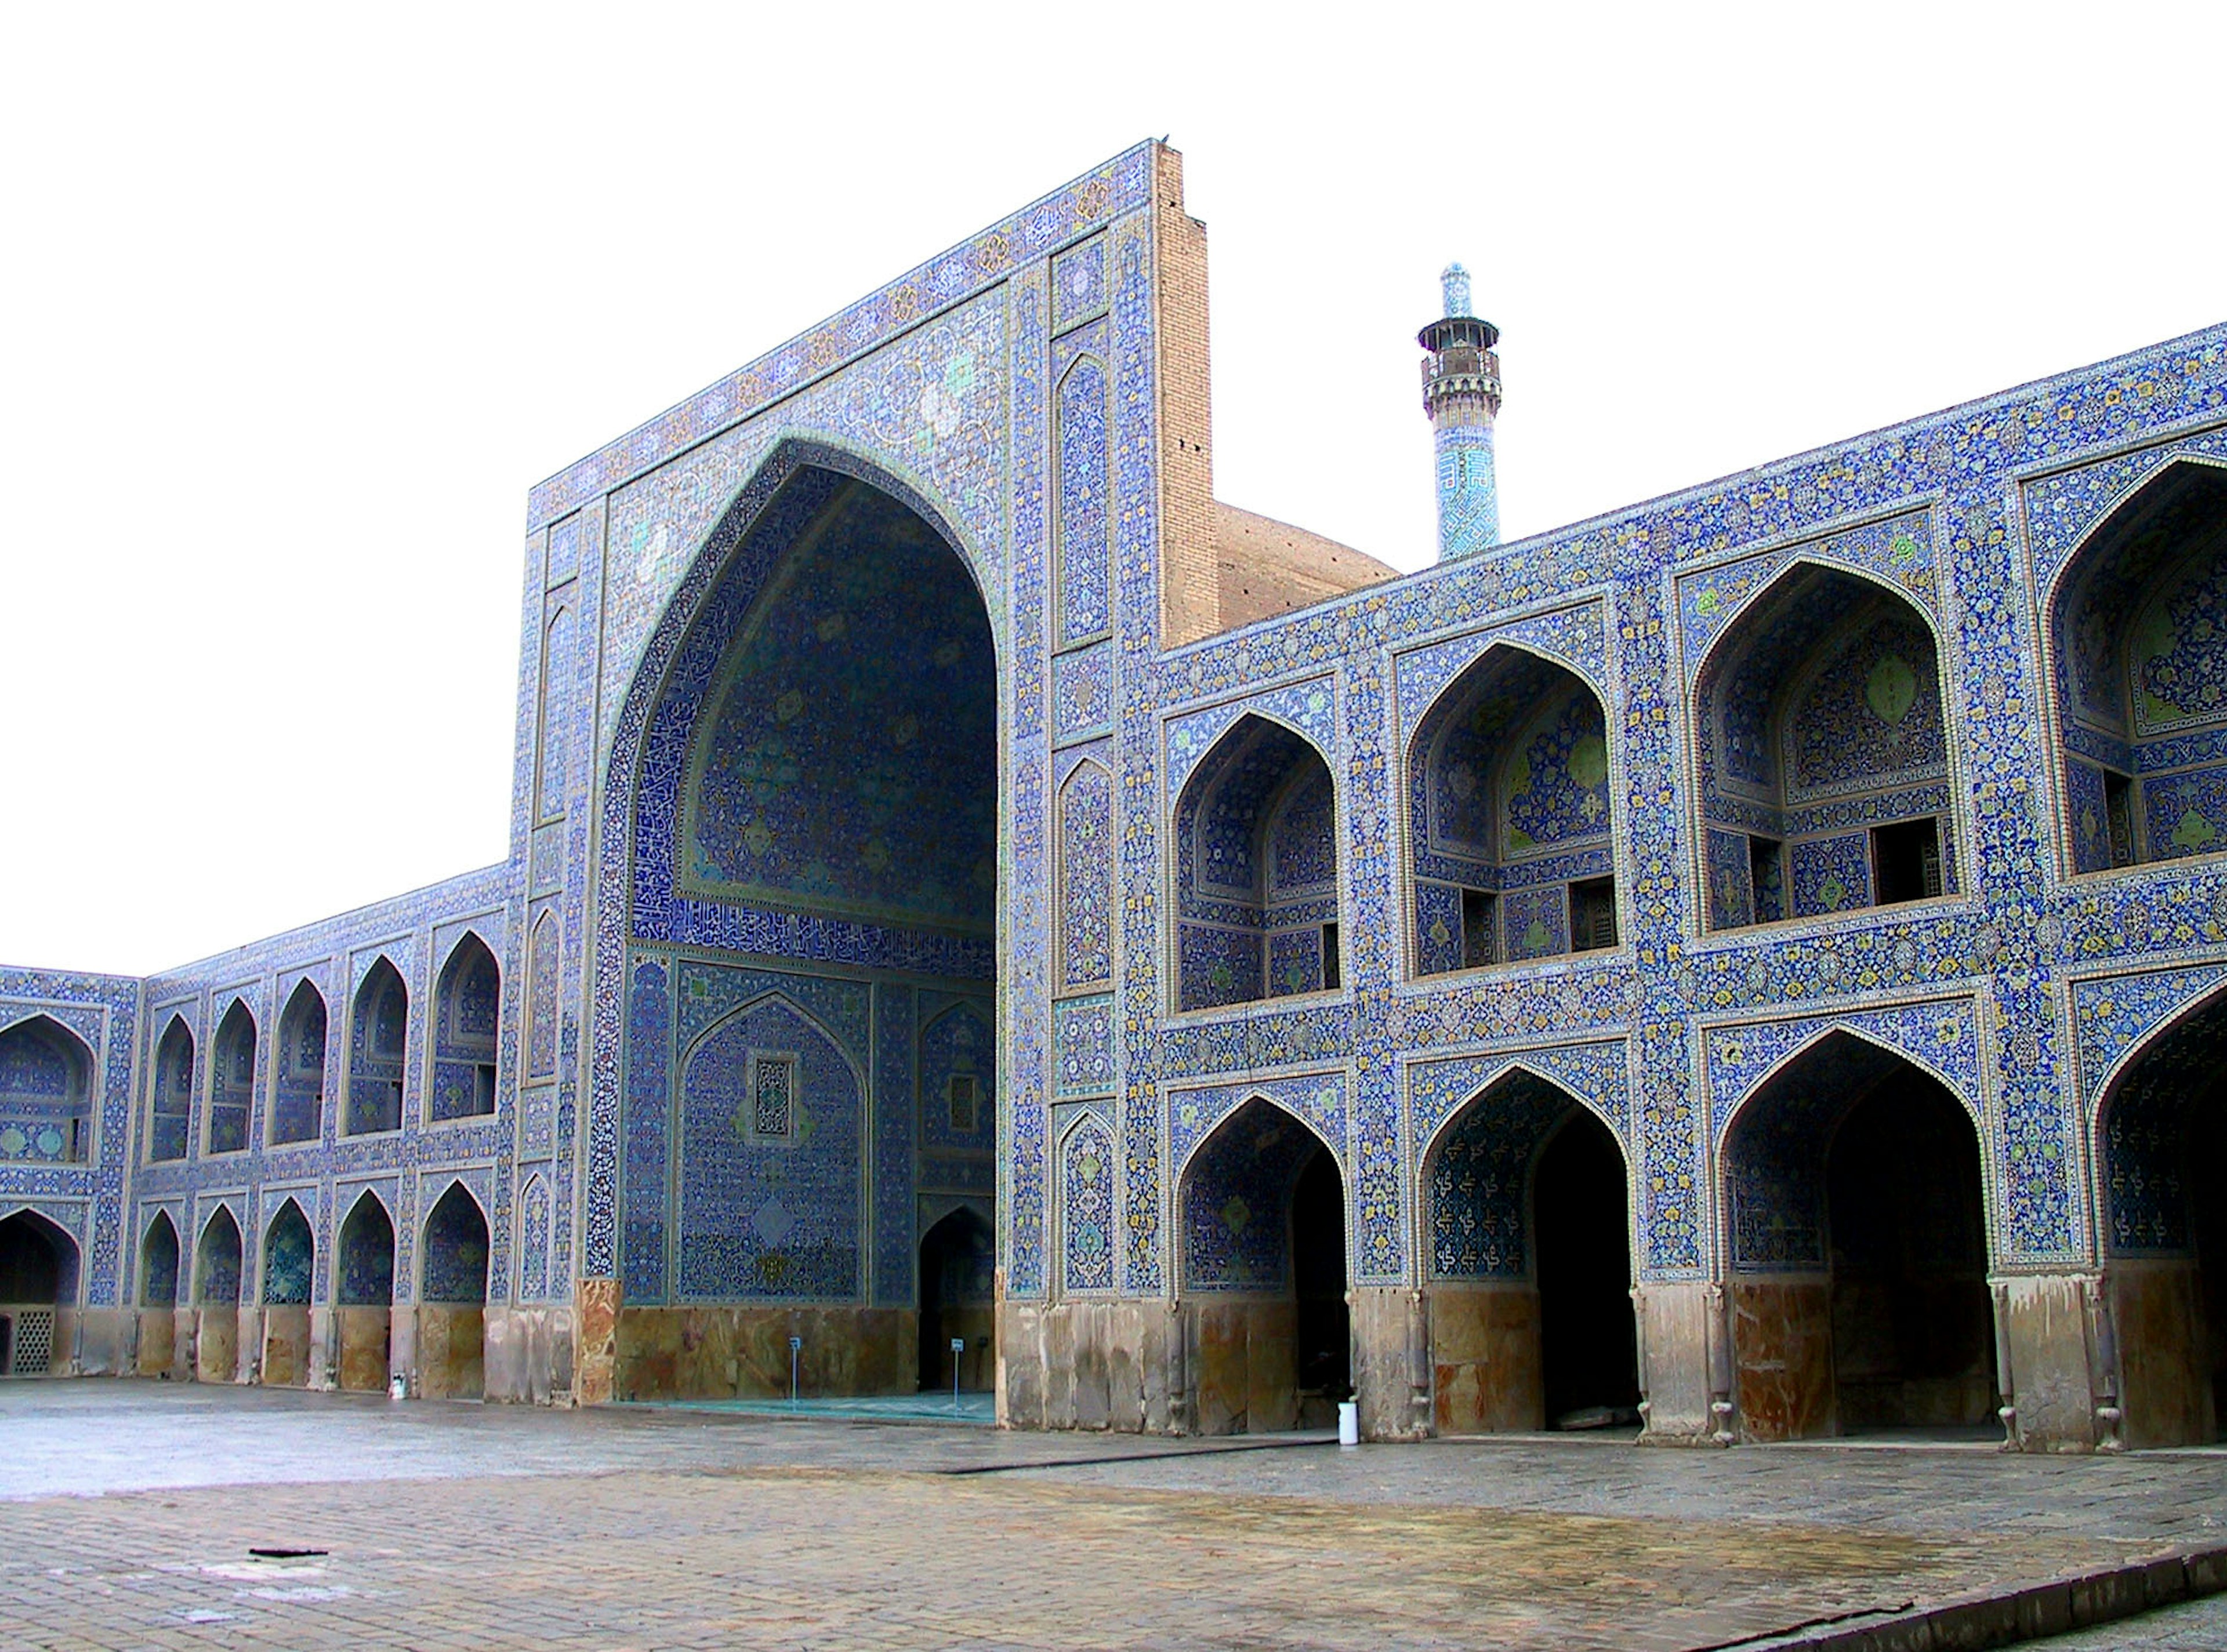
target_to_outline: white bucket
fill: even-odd
[[[1357,1402],[1345,1401],[1338,1404],[1338,1443],[1344,1447],[1358,1446],[1359,1441]]]
[[[406,1379],[405,1375],[398,1374],[391,1376],[388,1391],[390,1399],[399,1400],[406,1398]]]

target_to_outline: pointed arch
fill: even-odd
[[[1213,1008],[1292,994],[1336,989],[1343,980],[1340,929],[1341,838],[1337,788],[1328,761],[1312,739],[1280,720],[1248,709],[1216,740],[1191,770],[1177,799],[1172,842],[1176,1010]]]
[[[488,1298],[491,1226],[475,1194],[460,1179],[452,1179],[432,1206],[425,1220],[421,1247],[420,1301],[434,1304],[481,1305]]]
[[[1107,632],[1112,625],[1110,444],[1110,377],[1102,352],[1107,326],[1101,320],[1054,347],[1069,358],[1060,364],[1053,396],[1055,469],[1053,585],[1059,645],[1083,643]]]
[[[529,1081],[550,1079],[556,1075],[559,1039],[559,989],[562,939],[554,905],[545,907],[531,924],[527,943],[527,1001],[526,1006],[526,1067]]]
[[[920,1089],[920,1130],[922,1146],[931,1150],[989,1152],[995,1150],[998,1102],[997,1033],[992,1005],[963,998],[936,1011],[923,1022],[918,1035],[916,1064]]]
[[[411,996],[402,973],[387,954],[381,952],[367,969],[355,992],[351,1006],[345,1133],[354,1135],[395,1131],[402,1127]]]
[[[235,1306],[239,1303],[244,1265],[241,1228],[228,1200],[218,1200],[203,1221],[196,1247],[195,1274],[195,1300],[201,1306]]]
[[[1075,765],[1058,788],[1056,807],[1055,860],[1058,990],[1062,992],[1102,990],[1112,984],[1114,924],[1113,920],[1114,795],[1111,770],[1094,758],[1085,758]]]
[[[258,1030],[254,1016],[244,998],[234,994],[220,1021],[211,1049],[210,1104],[206,1148],[211,1155],[242,1151],[248,1148],[257,1067]]]
[[[391,1211],[375,1188],[365,1187],[357,1194],[342,1221],[337,1248],[335,1300],[343,1307],[388,1306],[393,1299],[396,1232]]]
[[[140,1246],[139,1301],[142,1307],[169,1309],[178,1302],[182,1258],[180,1238],[168,1213],[157,1209],[144,1228]]]
[[[2219,622],[2227,616],[2227,465],[2205,455],[2174,455],[2128,490],[2090,528],[2049,580],[2040,603],[2044,676],[2063,805],[2061,864],[2070,876],[2227,851],[2227,639]]]
[[[184,1158],[188,1149],[195,1076],[195,1040],[182,1012],[170,1015],[157,1042],[153,1072],[148,1158],[152,1163]]]
[[[271,1306],[307,1306],[311,1301],[315,1279],[316,1248],[313,1228],[309,1218],[295,1196],[290,1194],[282,1199],[264,1232],[262,1302]]]
[[[1080,1294],[1112,1291],[1115,1285],[1114,1176],[1116,1161],[1112,1131],[1096,1112],[1081,1110],[1057,1143],[1060,1279],[1063,1293]]]
[[[21,1017],[0,1031],[0,1162],[86,1163],[92,1158],[94,1057],[83,1038],[51,1016],[41,1013]]]
[[[313,980],[305,976],[296,983],[281,1012],[278,1025],[269,1139],[272,1145],[318,1139],[322,1132],[329,1031],[326,998]]]
[[[492,950],[475,931],[468,928],[450,951],[437,976],[435,997],[433,1079],[428,1111],[435,1122],[489,1115],[496,1110],[497,1056],[501,998],[501,972]]]
[[[577,622],[571,605],[559,602],[547,617],[542,637],[535,792],[537,823],[562,816],[565,808],[570,773],[569,756],[572,711]]]

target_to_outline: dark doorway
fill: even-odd
[[[1346,1296],[1346,1250],[1342,1182],[1335,1159],[1326,1147],[1318,1145],[1299,1173],[1292,1199],[1293,1280],[1297,1307],[1298,1385],[1301,1426],[1324,1426],[1335,1420],[1334,1405],[1352,1397],[1350,1310]]]
[[[991,1348],[994,1328],[994,1236],[987,1222],[974,1210],[963,1207],[949,1212],[931,1227],[922,1241],[919,1259],[919,1386],[922,1391],[952,1391],[955,1359],[959,1389],[981,1392],[992,1384]]]
[[[1550,1428],[1636,1425],[1639,1394],[1624,1165],[1621,1151],[1608,1130],[1588,1113],[1574,1110],[1543,1150],[1534,1174],[1533,1206],[1546,1419]]]
[[[49,1234],[61,1237],[51,1224],[29,1212],[20,1212],[0,1222],[0,1304],[46,1305],[57,1304],[65,1271],[64,1261]]]
[[[1961,1107],[1934,1083],[1906,1068],[1853,1107],[1835,1136],[1828,1163],[1828,1229],[1831,1238],[1833,1360],[1841,1433],[1884,1429],[1984,1427],[1996,1406],[1991,1299],[1988,1287],[1977,1137]]]

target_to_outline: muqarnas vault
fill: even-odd
[[[147,979],[0,972],[0,1306],[6,1368],[570,1401],[786,1392],[837,1394],[988,1387],[1009,1425],[1217,1433],[1318,1424],[1350,1393],[1373,1438],[1634,1419],[1648,1441],[1724,1443],[1913,1427],[1994,1429],[2024,1449],[2107,1449],[2217,1438],[2227,1413],[2227,1263],[2216,1077],[2227,1051],[2227,328],[2211,330],[1539,537],[1502,544],[1493,466],[1498,345],[1458,266],[1418,343],[1436,451],[1441,559],[1412,576],[1212,494],[1203,227],[1184,214],[1178,156],[1145,143],[1014,214],[536,488],[529,496],[511,846],[501,864]]]

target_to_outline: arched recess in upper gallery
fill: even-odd
[[[1956,890],[1949,735],[1940,690],[1937,635],[1930,619],[1905,596],[1876,580],[1846,569],[1797,559],[1744,606],[1702,661],[1692,701],[1707,928],[1724,929],[1938,896]]]
[[[254,1088],[258,1038],[254,1017],[243,1000],[235,997],[222,1017],[211,1048],[210,1107],[206,1151],[212,1154],[242,1151],[248,1147]]]
[[[0,1162],[83,1163],[90,1157],[93,1112],[93,1054],[80,1036],[48,1016],[36,1014],[0,1030]]]
[[[195,1073],[195,1042],[182,1014],[172,1014],[157,1042],[154,1068],[147,1157],[151,1163],[183,1158],[188,1151]]]
[[[2059,573],[2049,595],[2045,627],[2065,826],[2067,871],[2075,874],[2227,850],[2227,464],[2186,458],[2161,467],[2092,530]]]
[[[280,1016],[269,1139],[272,1145],[319,1139],[322,1127],[328,1030],[326,999],[313,982],[304,977],[294,987]]]
[[[1335,786],[1324,756],[1311,740],[1282,723],[1248,712],[1202,756],[1177,797],[1170,846],[1175,909],[1175,1008],[1186,1011],[1337,988],[1342,980],[1338,815]]]
[[[354,1135],[399,1130],[402,1126],[409,1005],[409,992],[398,968],[383,954],[374,961],[357,989],[351,1008],[344,1134]]]
[[[1423,975],[1616,946],[1618,932],[1612,840],[1608,732],[1602,703],[1592,687],[1569,669],[1522,647],[1500,643],[1490,648],[1441,692],[1420,721],[1406,755],[1406,794],[1413,898],[1414,969]]]
[[[495,1111],[497,1049],[501,975],[493,953],[475,932],[468,930],[453,947],[440,973],[435,992],[433,1081],[429,1103],[430,1117],[436,1122],[491,1114]]]

